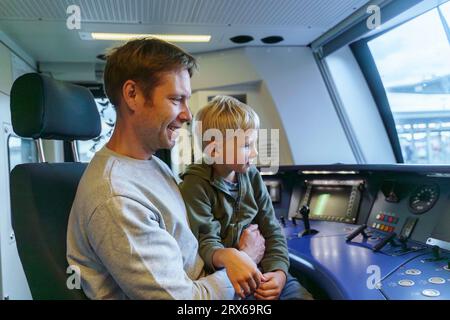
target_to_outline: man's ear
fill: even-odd
[[[137,97],[139,88],[138,87],[136,82],[132,80],[128,80],[123,84],[122,88],[122,92],[123,100],[125,103],[125,107],[132,110],[133,111],[135,111],[137,107]]]

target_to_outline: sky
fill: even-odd
[[[435,76],[450,75],[450,46],[436,8],[426,13],[369,42],[369,46],[381,75],[383,82],[387,87],[402,84],[409,84],[429,79]],[[445,4],[441,5],[441,9],[450,26],[450,2],[446,2]]]
[[[385,87],[419,83],[439,76],[450,75],[450,44],[448,40],[437,9],[434,9],[374,39],[368,43],[383,82]],[[391,108],[395,112],[411,112],[425,110],[448,110],[450,106],[450,95],[441,95],[435,99],[429,95],[423,95],[415,94],[413,98],[411,94],[391,93],[387,93]],[[450,1],[440,6],[441,10],[450,26]]]

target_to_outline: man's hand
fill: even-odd
[[[265,252],[265,240],[262,236],[258,228],[258,225],[253,224],[244,229],[240,237],[238,246],[239,250],[243,251],[253,260],[255,264],[259,264],[263,257]]]
[[[281,293],[285,285],[286,281],[286,275],[282,270],[278,270],[274,272],[265,273],[263,276],[267,281],[262,283],[256,291],[254,295],[256,299],[261,300],[278,300]]]
[[[224,249],[218,249],[213,256],[214,265],[225,267],[228,276],[237,294],[243,298],[255,292],[255,291],[260,285],[261,281],[266,280],[258,269],[256,265],[252,260],[245,252],[237,250],[233,248],[228,248]]]

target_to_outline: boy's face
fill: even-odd
[[[249,130],[244,136],[234,137],[225,140],[224,147],[225,152],[224,159],[224,163],[227,168],[236,172],[241,173],[245,173],[256,158],[258,154],[257,149],[257,130]]]

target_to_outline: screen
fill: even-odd
[[[318,218],[323,217],[323,218],[336,217],[346,217],[347,212],[349,204],[349,200],[352,189],[352,186],[313,186],[311,190],[309,205],[310,209],[310,215],[315,216]]]
[[[443,212],[439,220],[432,233],[431,237],[435,239],[436,239],[450,243],[450,211],[445,211],[447,212]]]

